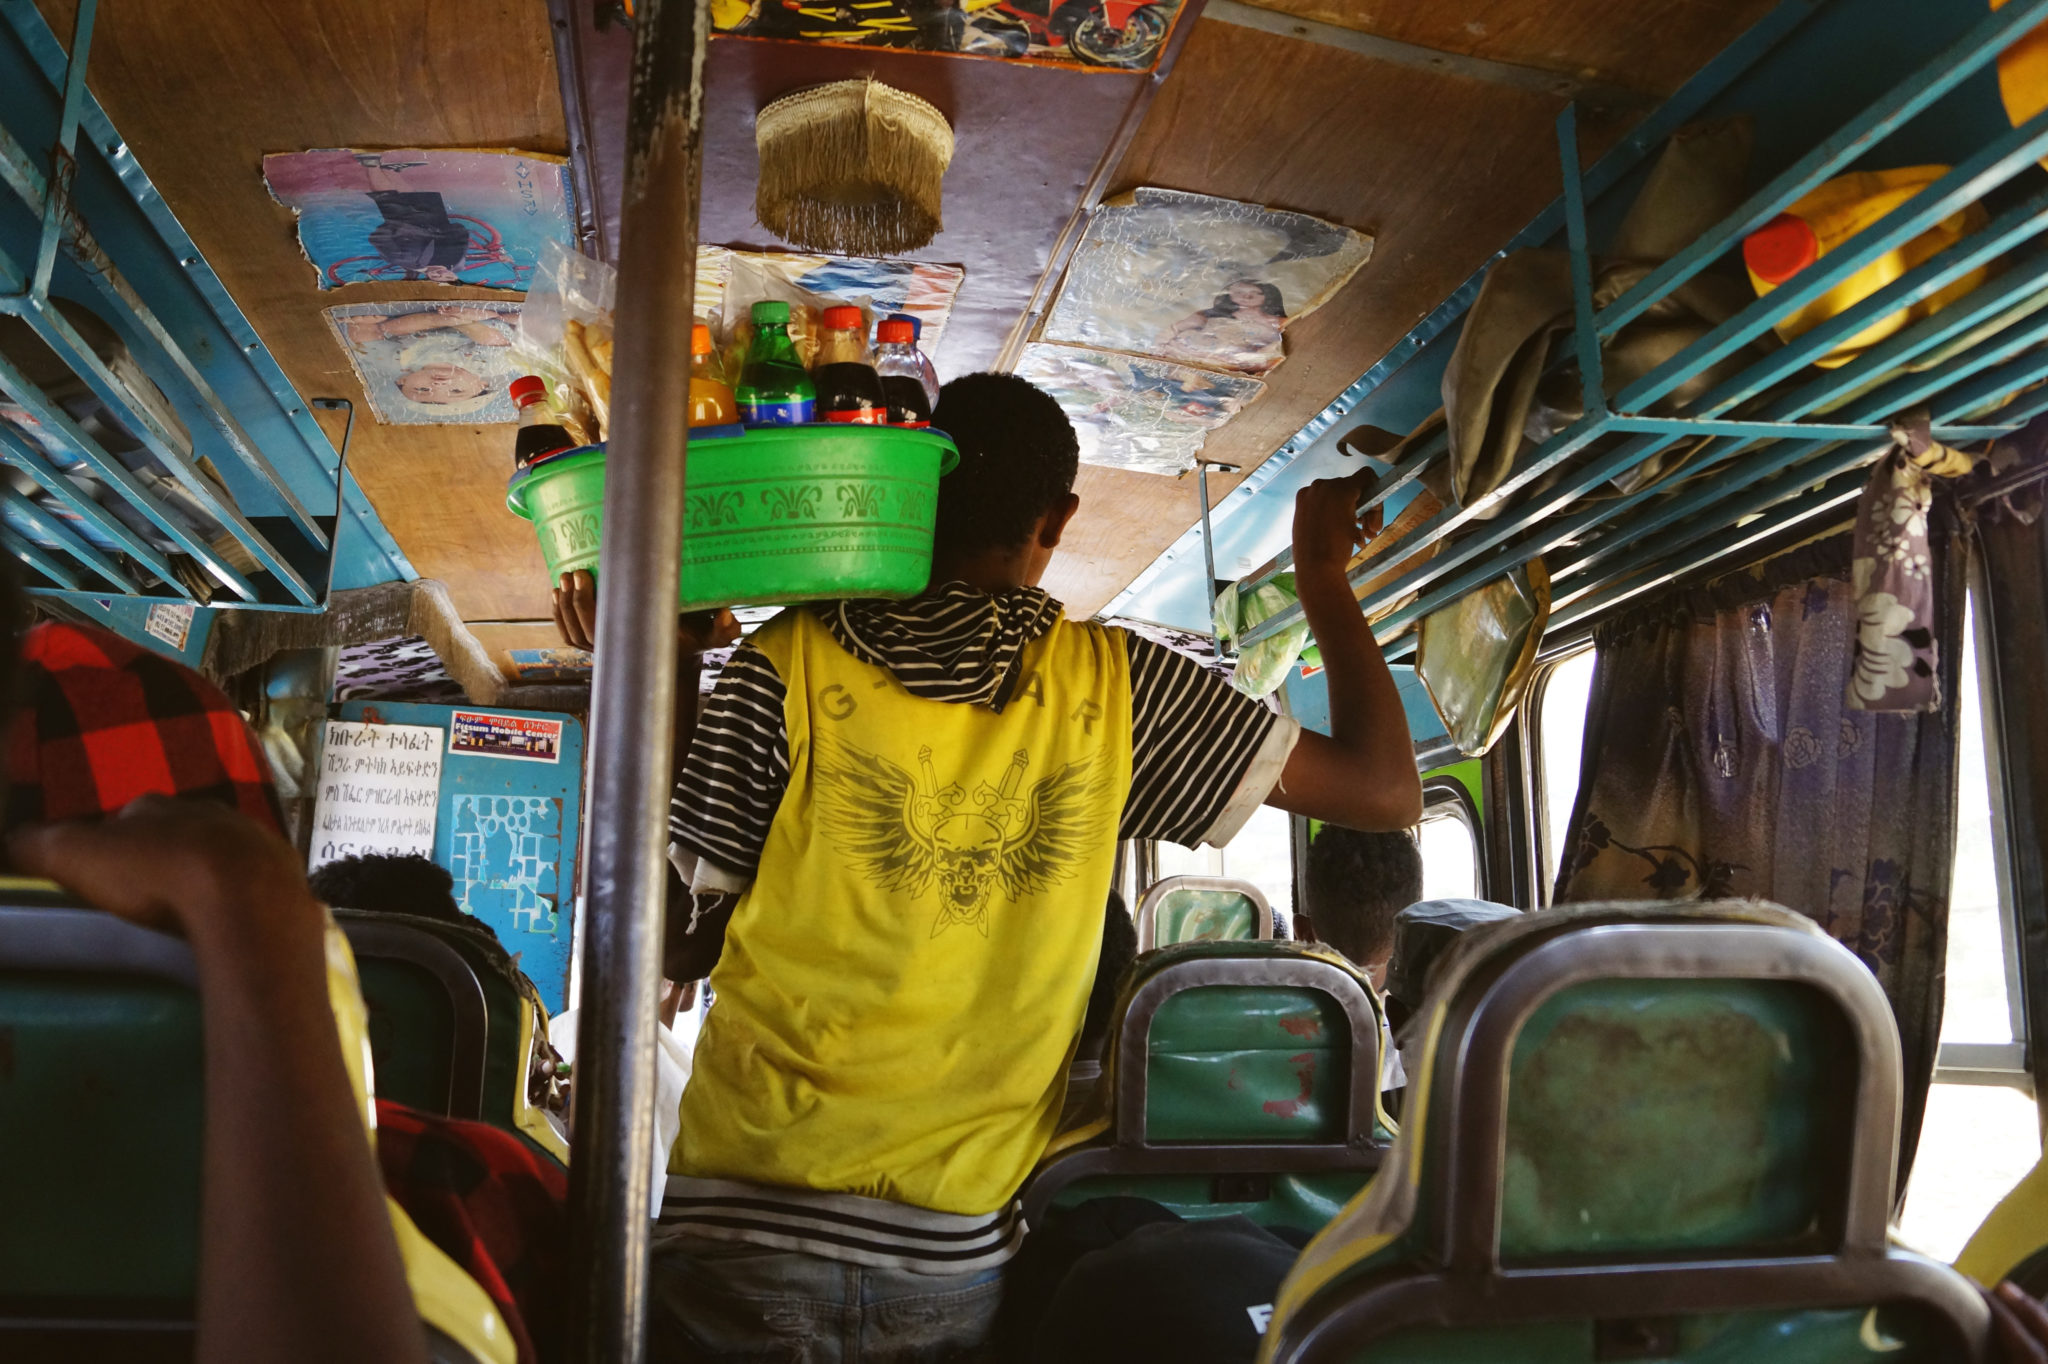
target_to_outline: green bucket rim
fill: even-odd
[[[958,467],[960,456],[949,435],[934,428],[879,427],[842,424],[813,423],[804,425],[751,428],[737,435],[713,437],[716,441],[759,446],[793,442],[812,432],[829,431],[836,435],[859,434],[862,439],[886,434],[892,442],[937,440],[942,446],[939,473],[941,479]],[[606,452],[605,442],[570,449],[515,472],[508,485],[506,504],[509,510],[531,522],[532,515],[525,504],[526,489],[539,478],[603,463]]]

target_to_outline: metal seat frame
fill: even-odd
[[[1273,1364],[1327,1364],[1352,1359],[1371,1342],[1412,1327],[1505,1325],[1575,1319],[1644,1319],[1706,1313],[1916,1305],[1950,1328],[1950,1359],[1982,1360],[1989,1331],[1988,1309],[1975,1289],[1950,1267],[1889,1245],[1887,1230],[1897,1153],[1902,1080],[1899,1040],[1889,1006],[1873,977],[1849,952],[1822,936],[1764,924],[1704,921],[1691,923],[1600,924],[1532,939],[1518,958],[1477,964],[1451,1009],[1437,1054],[1462,1056],[1446,1116],[1427,1122],[1417,1216],[1424,1228],[1423,1265],[1394,1266],[1328,1284],[1287,1320],[1274,1322]],[[1797,982],[1819,991],[1842,1010],[1858,1052],[1855,1117],[1847,1160],[1841,1164],[1840,1217],[1826,1252],[1767,1258],[1728,1254],[1679,1262],[1561,1266],[1503,1265],[1498,1249],[1510,1062],[1521,1028],[1551,997],[1578,984],[1616,978],[1685,980],[1744,979]]]
[[[428,930],[408,923],[393,915],[337,908],[332,913],[357,957],[399,961],[426,971],[442,986],[452,1010],[454,1025],[446,1115],[456,1119],[482,1120],[489,1023],[489,1013],[482,984],[473,965],[449,944]]]
[[[1040,1225],[1055,1196],[1079,1179],[1102,1175],[1235,1174],[1286,1174],[1377,1170],[1385,1149],[1374,1137],[1380,1058],[1380,1023],[1364,984],[1336,964],[1310,957],[1207,957],[1164,965],[1140,981],[1111,1039],[1109,1076],[1115,1087],[1109,1145],[1077,1147],[1053,1157],[1034,1174],[1021,1193],[1028,1225]],[[1333,999],[1349,1021],[1350,1087],[1341,1143],[1150,1142],[1147,1131],[1150,1037],[1158,1012],[1167,1001],[1184,991],[1216,986],[1309,988]]]
[[[1164,877],[1147,889],[1139,905],[1137,920],[1140,953],[1158,948],[1156,918],[1160,904],[1168,894],[1178,890],[1215,891],[1232,892],[1244,895],[1256,907],[1257,931],[1255,940],[1270,941],[1273,936],[1272,909],[1269,901],[1255,885],[1238,879],[1190,875]]]

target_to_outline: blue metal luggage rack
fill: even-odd
[[[1889,447],[1888,419],[1926,405],[1938,437],[1961,443],[2004,432],[2048,409],[2048,389],[2011,395],[2048,378],[2048,310],[2048,252],[2025,249],[2048,228],[2048,190],[2038,190],[2002,209],[1986,225],[1849,310],[1758,360],[1675,416],[1644,416],[1650,406],[1876,259],[2024,174],[2048,152],[2048,113],[1989,140],[1928,188],[1619,393],[1604,391],[1598,345],[1722,257],[1808,191],[1838,174],[1989,64],[2009,45],[2048,19],[2048,0],[2011,0],[1768,182],[1737,211],[1604,308],[1595,311],[1585,206],[1739,73],[1823,6],[1816,0],[1793,0],[1760,24],[1702,77],[1582,179],[1574,108],[1557,120],[1564,197],[1515,243],[1533,246],[1564,226],[1575,295],[1576,328],[1565,350],[1585,376],[1585,416],[1520,458],[1508,480],[1469,507],[1449,507],[1353,568],[1357,588],[1434,541],[1445,541],[1435,557],[1360,598],[1368,612],[1419,594],[1377,626],[1383,643],[1448,602],[1541,555],[1553,580],[1552,632],[1567,630],[1655,586],[1733,557],[1779,532],[1842,510],[1860,494],[1870,462]],[[1296,455],[1459,319],[1477,293],[1478,276],[1280,453]],[[1999,258],[2006,265],[1970,292],[1832,371],[1807,368],[1843,340]],[[1584,495],[1680,442],[1711,438],[1679,471],[1629,495],[1583,501]],[[1379,505],[1448,455],[1442,431],[1410,448],[1374,485],[1364,506]],[[1516,504],[1512,500],[1610,432],[1632,436]],[[1244,632],[1241,647],[1270,637],[1301,617],[1293,605]],[[1242,581],[1248,591],[1291,565],[1285,551]],[[1389,644],[1391,658],[1412,652],[1413,634]]]
[[[0,229],[0,313],[25,322],[219,529],[210,535],[168,507],[150,482],[106,449],[4,354],[0,354],[0,392],[41,428],[35,437],[0,419],[0,461],[33,477],[41,496],[0,485],[0,549],[24,565],[31,593],[317,612],[333,588],[416,576],[345,469],[346,435],[339,455],[85,86],[96,0],[79,0],[69,59],[31,0],[0,0]],[[59,298],[83,305],[113,328],[192,433],[189,449],[97,354],[57,306]],[[131,510],[126,522],[66,476],[65,469],[88,473]],[[172,556],[187,556],[198,572],[178,573]],[[159,533],[138,534],[136,511]],[[197,465],[203,456],[218,474],[217,485]],[[320,407],[349,407],[345,399],[321,399]]]

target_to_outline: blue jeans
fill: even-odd
[[[1002,1270],[992,1269],[964,1275],[938,1275],[864,1266],[801,1253],[680,1233],[657,1234],[652,1255],[648,1332],[650,1364],[737,1364],[741,1361],[775,1361],[779,1364],[936,1364],[982,1359],[1001,1297]]]

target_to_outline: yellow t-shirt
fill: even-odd
[[[1022,650],[1018,683],[1003,711],[912,696],[888,671],[852,657],[810,611],[787,611],[753,637],[784,682],[790,782],[771,824],[756,877],[734,911],[711,983],[715,993],[684,1099],[671,1172],[868,1196],[947,1213],[981,1215],[1006,1206],[1052,1135],[1095,967],[1120,815],[1131,781],[1130,683],[1123,637],[1098,625],[1061,621]]]

